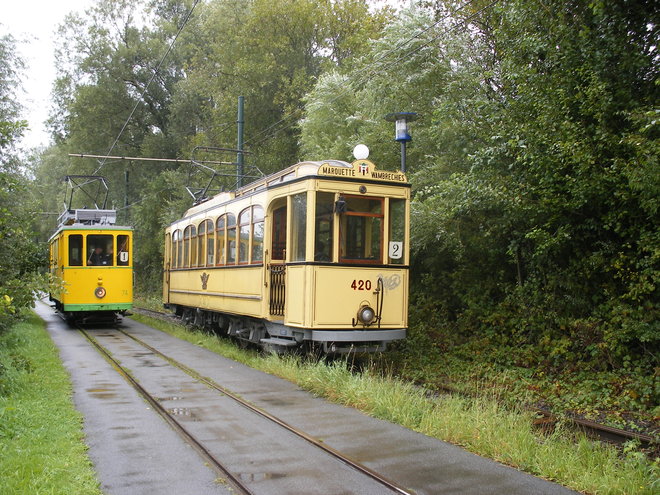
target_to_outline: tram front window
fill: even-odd
[[[383,216],[383,200],[379,198],[356,197],[346,196],[346,211],[340,216],[340,261],[350,263],[369,263],[374,264],[382,262]]]
[[[87,235],[87,266],[113,266],[113,235]]]

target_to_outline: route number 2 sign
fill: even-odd
[[[389,242],[389,258],[394,259],[401,259],[403,254],[403,242],[396,241],[393,241]]]

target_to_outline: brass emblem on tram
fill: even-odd
[[[201,278],[200,276],[202,283],[202,290],[206,290],[207,288],[207,283],[209,279],[209,274],[205,273],[202,273]]]

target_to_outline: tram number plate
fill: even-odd
[[[353,290],[357,290],[361,291],[365,290],[370,291],[372,288],[372,282],[369,280],[353,280],[351,287]]]
[[[389,256],[391,259],[395,259],[397,260],[402,258],[403,254],[403,242],[393,241],[392,240],[389,244]]]

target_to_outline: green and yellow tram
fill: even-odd
[[[50,271],[52,278],[50,300],[54,302],[56,309],[69,320],[86,321],[93,319],[114,320],[119,314],[123,314],[132,307],[133,297],[133,267],[132,250],[133,228],[113,225],[116,214],[114,210],[82,210],[67,210],[61,218],[62,222],[49,241],[50,249]]]

